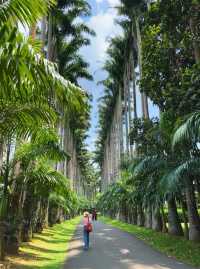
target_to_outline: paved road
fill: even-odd
[[[73,239],[70,244],[68,252],[68,259],[63,269],[192,269],[193,267],[185,265],[154,250],[143,242],[132,235],[97,221],[94,226],[94,232],[91,236],[91,247],[89,251],[83,251],[82,234],[82,228],[80,224]]]

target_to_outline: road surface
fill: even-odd
[[[87,251],[83,251],[82,232],[82,227],[80,224],[69,246],[68,253],[68,257],[63,269],[194,269],[194,267],[179,262],[172,258],[170,258],[163,254],[153,249],[142,241],[138,239],[133,235],[99,222],[94,223],[94,231],[91,235],[91,248]]]

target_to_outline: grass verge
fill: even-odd
[[[199,268],[200,264],[200,243],[192,242],[185,239],[181,237],[171,236],[167,234],[156,232],[150,229],[145,228],[136,226],[131,224],[127,224],[117,220],[113,220],[109,218],[105,217],[99,218],[105,223],[135,235],[138,238],[144,241],[155,249],[161,252],[166,254],[170,257],[173,257],[180,261],[194,266]]]
[[[66,257],[67,253],[68,244],[71,239],[73,235],[77,225],[80,221],[80,217],[67,221],[61,224],[58,224],[51,228],[46,229],[40,234],[35,234],[34,239],[29,243],[24,243],[21,247],[19,256],[15,257],[10,257],[11,265],[11,269],[40,269],[38,268],[47,269],[60,269],[64,262]]]

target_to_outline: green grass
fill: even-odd
[[[135,235],[138,238],[145,241],[146,243],[150,245],[155,249],[159,251],[177,259],[178,260],[194,266],[200,266],[200,243],[191,242],[181,237],[177,237],[162,233],[153,231],[153,230],[125,223],[105,217],[100,218],[104,223],[108,224]]]
[[[57,224],[52,228],[45,229],[42,234],[36,234],[32,242],[23,244],[20,249],[20,255],[16,257],[10,257],[11,263],[11,269],[40,269],[38,268],[46,269],[60,269],[62,265],[66,258],[67,252],[68,244],[72,237],[74,233],[75,229],[77,225],[80,221],[80,217],[67,221],[61,224]]]

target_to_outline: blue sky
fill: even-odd
[[[115,24],[115,20],[117,16],[117,13],[115,7],[119,2],[119,0],[90,0],[88,1],[92,8],[92,15],[88,18],[84,19],[88,25],[96,32],[96,37],[91,39],[91,45],[82,49],[81,52],[90,65],[89,69],[94,78],[94,81],[90,82],[91,81],[81,80],[81,86],[93,95],[92,109],[91,114],[91,127],[89,131],[89,137],[87,140],[89,150],[94,150],[94,143],[96,139],[97,135],[96,133],[97,129],[96,129],[98,122],[98,100],[101,95],[102,97],[103,91],[102,86],[98,86],[96,82],[100,81],[106,77],[106,73],[101,70],[103,64],[106,58],[106,50],[108,46],[108,41],[109,37],[115,36],[121,34],[121,30],[119,26]],[[157,109],[150,103],[150,115],[153,116],[158,114]],[[140,96],[139,91],[137,95],[138,99],[138,110],[139,114],[141,113],[140,106]]]

